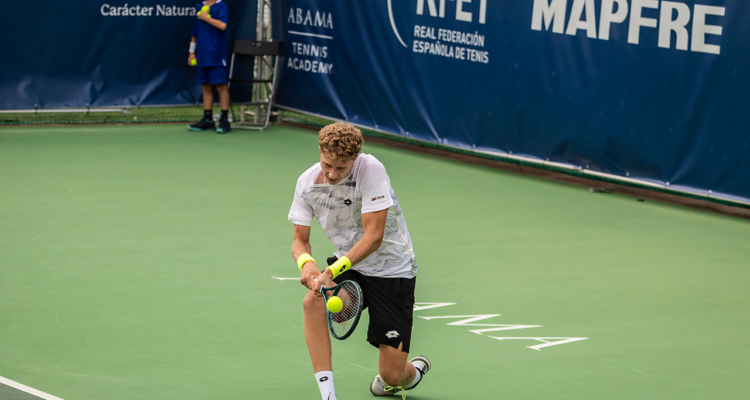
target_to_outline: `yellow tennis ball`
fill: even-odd
[[[197,59],[193,58],[192,60],[191,58],[190,65],[195,66],[197,65]]]
[[[343,307],[343,305],[342,301],[339,297],[335,296],[331,296],[328,300],[326,304],[329,311],[333,313],[337,313],[341,311]]]
[[[209,9],[209,6],[203,6],[201,10],[201,12],[203,12],[208,13]]]

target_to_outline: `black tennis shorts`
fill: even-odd
[[[410,342],[413,320],[413,311],[415,299],[414,295],[416,278],[387,278],[369,277],[350,269],[333,280],[338,284],[346,280],[352,280],[359,284],[364,294],[364,305],[368,310],[370,319],[367,336],[367,341],[378,349],[381,343],[397,349],[402,343],[402,351],[408,353],[410,346]]]

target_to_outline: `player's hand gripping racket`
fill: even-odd
[[[329,331],[334,338],[341,340],[348,338],[353,332],[357,325],[364,306],[362,290],[356,282],[348,280],[332,288],[322,287],[320,290],[326,303]],[[334,313],[340,306],[340,310]]]

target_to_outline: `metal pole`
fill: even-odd
[[[264,32],[265,34],[264,24],[266,17],[266,0],[259,0],[257,6],[256,35],[256,41],[264,41]],[[262,108],[260,104],[263,100],[262,92],[263,84],[253,84],[253,95],[254,109],[253,122],[257,123],[261,121],[261,116]],[[263,56],[254,56],[254,71],[253,75],[255,80],[260,80],[264,79]]]

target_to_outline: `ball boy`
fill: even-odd
[[[207,0],[196,5],[196,16],[193,20],[188,65],[198,65],[198,82],[201,86],[203,92],[204,114],[203,118],[195,124],[189,125],[189,129],[195,131],[215,130],[219,133],[228,133],[231,129],[228,117],[228,111],[230,100],[227,84],[227,56],[228,52],[226,31],[228,20],[228,7],[220,0]],[[216,87],[219,94],[221,113],[218,130],[214,124],[212,112],[213,108],[213,96],[212,85]]]

